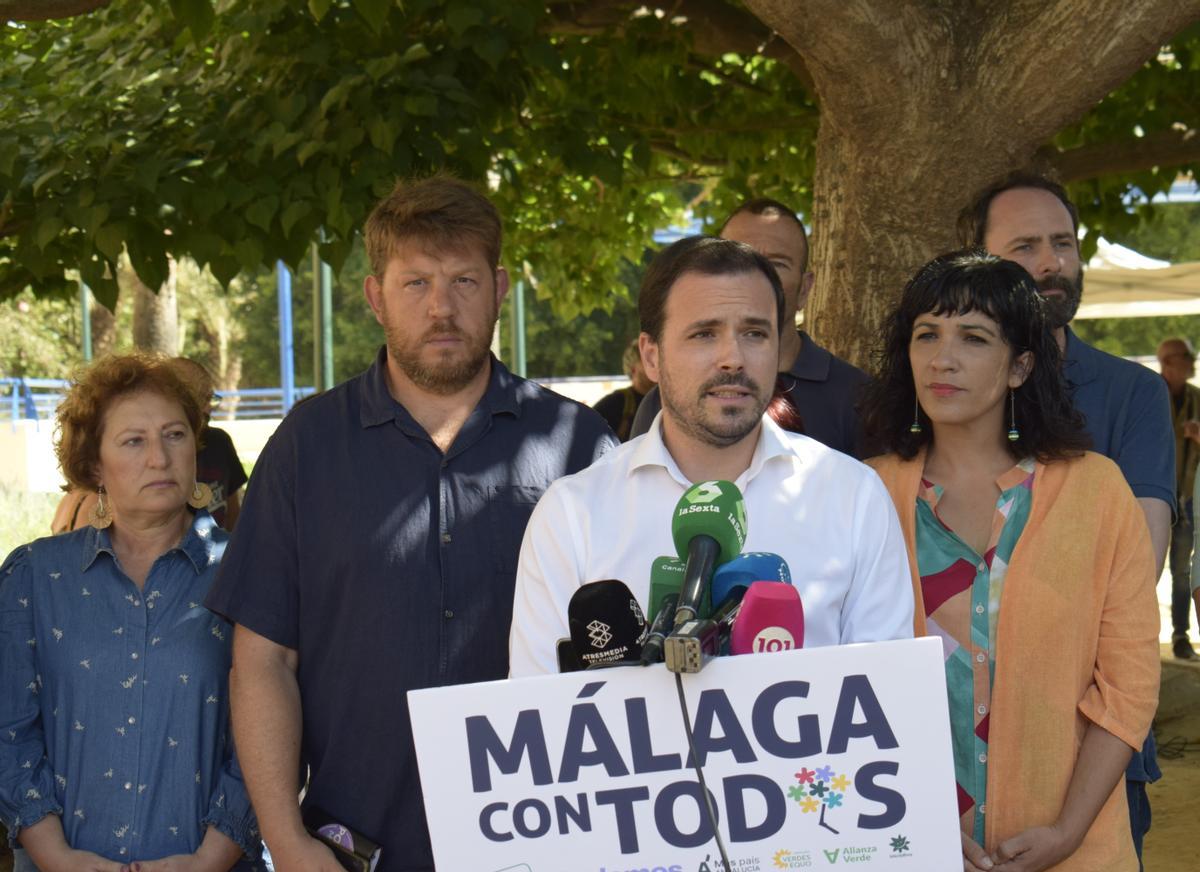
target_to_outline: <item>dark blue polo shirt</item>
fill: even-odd
[[[1161,499],[1176,512],[1175,477],[1175,444],[1170,399],[1164,380],[1146,367],[1106,353],[1083,342],[1067,327],[1063,372],[1071,390],[1073,406],[1082,414],[1095,451],[1113,460],[1119,467],[1136,497]],[[1133,754],[1126,773],[1127,780],[1138,782],[1156,781],[1162,775],[1157,763],[1153,731],[1148,734],[1141,751]]]
[[[255,466],[243,510],[206,606],[257,633],[299,652],[298,680],[303,708],[302,760],[309,768],[309,788],[304,800],[382,844],[381,872],[433,869],[407,706],[407,690],[507,677],[508,640],[519,546],[532,508],[550,482],[586,467],[617,442],[597,413],[514,375],[494,358],[488,389],[445,456],[386,388],[383,350],[367,372],[296,407],[273,435]]]
[[[859,417],[856,408],[862,388],[869,379],[867,374],[821,347],[805,331],[798,331],[802,341],[801,349],[791,369],[781,374],[789,385],[789,398],[801,416],[804,434],[834,449],[859,459],[869,455],[863,441]],[[661,408],[661,398],[656,385],[640,403],[632,428],[630,438],[645,434]]]
[[[1083,342],[1067,327],[1063,371],[1071,391],[1073,405],[1083,416],[1094,450],[1116,462],[1136,497],[1161,499],[1176,510],[1175,476],[1175,445],[1170,400],[1164,379],[1146,367],[1106,353]]]

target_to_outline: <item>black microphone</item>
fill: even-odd
[[[641,649],[647,635],[647,629],[644,614],[637,600],[623,582],[611,579],[588,583],[577,589],[568,604],[568,621],[572,645],[580,663],[585,669],[597,666],[640,662]]]
[[[640,662],[644,665],[648,665],[662,661],[664,640],[673,627],[675,614],[680,594],[674,591],[663,596],[646,640],[642,647]]]
[[[583,667],[575,651],[571,638],[559,638],[556,643],[556,653],[559,671],[561,673],[580,671]]]
[[[716,480],[695,484],[684,493],[675,507],[672,520],[672,536],[679,556],[687,562],[675,618],[675,627],[696,618],[716,566],[730,561],[740,553],[746,534],[746,516],[744,500],[740,491],[732,482]]]

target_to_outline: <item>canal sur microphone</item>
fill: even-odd
[[[718,567],[714,573],[711,586],[711,597],[714,604],[723,601],[733,589],[740,587],[744,589],[755,581],[765,580],[792,583],[789,567],[784,559],[777,554],[766,552],[747,552],[739,555],[732,560]]]
[[[580,663],[586,668],[623,662],[638,662],[647,633],[644,614],[637,600],[622,581],[609,579],[585,584],[576,590],[568,604],[568,620],[571,642]]]
[[[705,592],[710,585],[714,568],[735,558],[740,552],[746,536],[746,516],[745,505],[741,492],[732,482],[715,480],[695,484],[684,493],[675,507],[672,519],[672,537],[680,558],[685,560],[685,572],[675,616],[676,627],[699,616]]]
[[[804,630],[804,615],[799,593],[793,585],[764,581],[755,581],[748,587],[730,635],[730,654],[762,653],[803,648]]]
[[[686,568],[684,562],[676,557],[663,555],[655,558],[650,568],[650,590],[646,603],[647,621],[652,624],[658,616],[658,610],[665,596],[669,593],[675,594],[677,599],[682,586]],[[672,606],[671,620],[673,620],[675,606]]]

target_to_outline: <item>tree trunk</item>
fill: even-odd
[[[142,350],[158,352],[172,357],[179,355],[179,335],[176,266],[174,259],[169,259],[170,268],[168,280],[156,293],[143,284],[132,268],[123,268],[121,272],[126,284],[134,293],[133,326],[133,339],[135,347]]]
[[[117,327],[117,316],[115,311],[111,311],[104,305],[93,299],[90,306],[90,312],[93,358],[99,358],[112,352],[115,346]],[[120,307],[122,298],[118,298],[116,306]]]
[[[868,366],[886,314],[915,268],[937,255],[958,246],[954,228],[957,214],[980,188],[1034,162],[1037,150],[1057,132],[1078,119],[1154,54],[1167,39],[1200,16],[1200,0],[1014,0],[1008,3],[900,3],[893,0],[745,0],[748,7],[799,52],[811,73],[821,110],[814,180],[812,265],[818,279],[806,315],[816,339],[859,366]]]

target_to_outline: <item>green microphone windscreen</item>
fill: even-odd
[[[684,561],[672,556],[660,556],[654,560],[650,573],[650,587],[649,600],[645,607],[648,625],[652,624],[665,594],[679,594],[685,575],[686,565]],[[711,606],[708,589],[706,588],[700,610],[700,617],[707,618],[711,610]]]
[[[740,553],[746,537],[746,508],[741,492],[732,482],[720,480],[696,483],[684,493],[677,504],[672,517],[672,537],[679,556],[686,561],[691,540],[700,535],[707,535],[718,543],[720,550],[715,566],[730,561]]]

